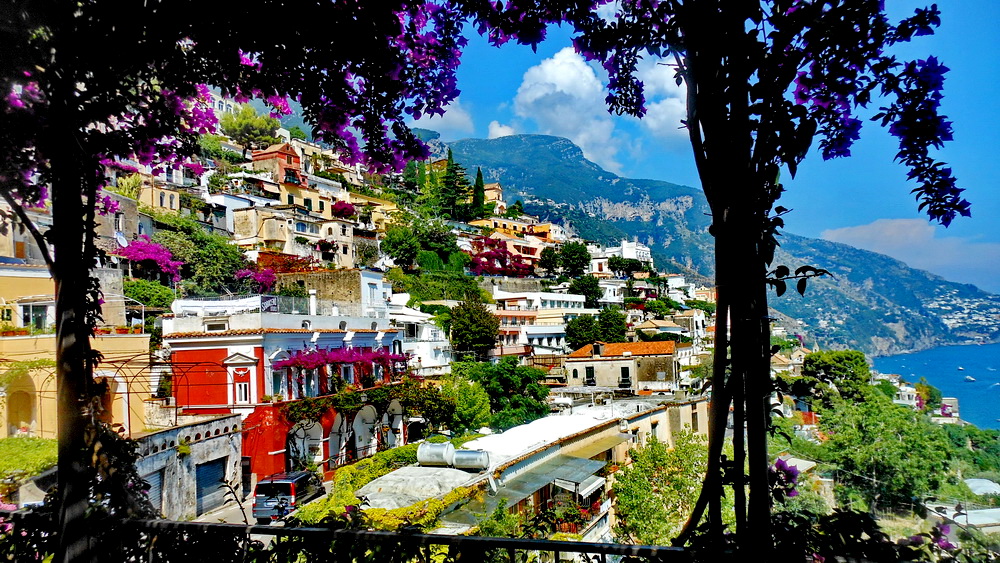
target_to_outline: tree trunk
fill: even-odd
[[[94,559],[89,538],[93,531],[87,529],[85,518],[89,497],[90,464],[87,458],[93,433],[92,418],[86,415],[92,392],[90,330],[86,321],[90,271],[92,264],[85,251],[85,230],[91,227],[86,224],[84,200],[93,171],[87,168],[88,158],[75,138],[80,130],[74,128],[73,107],[54,108],[52,122],[56,124],[46,137],[56,144],[49,151],[52,176],[52,200],[53,226],[49,236],[54,252],[53,274],[56,299],[56,335],[58,446],[58,496],[57,549],[54,562],[79,562]]]
[[[741,547],[751,553],[765,555],[771,550],[770,501],[766,436],[769,411],[769,330],[766,296],[766,268],[759,247],[761,229],[751,209],[738,209],[735,205],[727,215],[724,227],[716,234],[717,270],[717,288],[720,294],[727,293],[730,316],[730,361],[734,407],[746,423],[745,432],[749,493],[745,529],[739,529]],[[742,490],[743,461],[740,448],[736,448],[735,488]],[[743,426],[738,424],[734,430],[734,442],[742,441],[744,434]]]

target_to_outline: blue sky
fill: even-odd
[[[794,180],[784,179],[787,191],[780,203],[794,211],[785,218],[789,232],[843,242],[883,253],[956,281],[973,283],[989,291],[1000,292],[1000,194],[995,188],[1000,176],[1000,125],[996,107],[1000,94],[1000,0],[938,0],[943,22],[935,36],[918,38],[896,50],[902,59],[936,55],[951,70],[946,76],[943,110],[954,122],[955,141],[946,145],[939,156],[953,167],[973,206],[973,218],[960,218],[947,229],[927,223],[917,211],[903,168],[894,163],[895,140],[874,123],[867,122],[850,158],[824,162],[816,153],[809,157]],[[674,83],[671,67],[649,63],[641,70],[651,104],[644,120],[609,115],[604,104],[604,78],[599,67],[587,64],[570,49],[568,30],[554,28],[537,51],[513,44],[496,49],[477,36],[470,39],[459,74],[460,97],[444,117],[421,121],[418,125],[441,132],[445,140],[494,137],[514,133],[544,133],[568,137],[582,147],[587,158],[624,177],[657,179],[694,186],[699,185],[685,131],[679,129],[684,94]],[[898,20],[921,4],[906,0],[889,0],[890,15]]]

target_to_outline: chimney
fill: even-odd
[[[315,316],[317,313],[318,304],[317,299],[317,289],[308,289],[309,299],[309,315]]]

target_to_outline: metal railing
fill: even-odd
[[[181,307],[191,310],[201,309],[224,314],[231,314],[261,312],[304,315],[309,313],[309,298],[285,296],[253,294],[194,297],[181,301]],[[382,303],[376,303],[366,307],[359,303],[317,299],[317,315],[334,316],[376,318],[388,319],[388,306]],[[234,306],[227,308],[225,303],[241,302],[238,307]],[[219,307],[213,307],[209,304],[219,302]]]
[[[693,554],[684,548],[528,539],[302,527],[255,526],[251,525],[130,519],[114,522],[105,521],[103,527],[90,530],[85,534],[86,554],[100,561],[134,561],[183,562],[209,559],[216,563],[257,560],[278,561],[398,562],[411,563],[430,561],[455,562],[505,561],[511,563],[534,561],[541,563],[572,561],[592,563],[627,560],[670,563],[694,561]],[[53,521],[32,514],[0,513],[14,530],[0,538],[0,548],[18,560],[39,560],[53,549]]]

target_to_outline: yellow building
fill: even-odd
[[[27,435],[48,438],[56,438],[56,383],[54,374],[56,343],[54,332],[55,318],[54,284],[46,266],[2,264],[0,271],[0,325],[21,329],[13,333],[6,330],[0,333],[0,436]],[[107,420],[117,425],[127,434],[145,429],[144,399],[151,396],[150,383],[149,334],[116,334],[95,337],[92,346],[104,354],[104,360],[95,374],[98,380],[106,379],[110,389],[103,402]],[[118,270],[95,269],[93,273],[100,279],[106,300],[103,313],[105,320],[119,325],[125,322],[125,306],[121,291],[121,276]],[[26,362],[37,368],[28,370]]]
[[[180,208],[180,191],[165,184],[153,185],[148,185],[144,184],[138,200],[140,204],[147,206],[156,211],[165,212],[178,213]]]
[[[500,183],[490,183],[484,185],[484,203],[488,205],[493,202],[495,213],[502,214],[506,211],[506,205],[503,196],[503,190]]]
[[[57,406],[55,365],[56,339],[54,333],[30,336],[0,337],[0,383],[5,398],[0,403],[0,438],[21,435],[48,438],[57,438]],[[128,436],[146,429],[145,400],[151,397],[150,378],[149,334],[101,335],[92,339],[92,347],[104,354],[104,360],[95,372],[95,380],[108,383],[108,389],[101,402],[103,419]],[[31,362],[36,369],[29,369],[25,362]]]
[[[398,208],[394,202],[357,193],[351,191],[350,196],[350,203],[356,206],[362,218],[363,227],[372,229],[383,234],[392,214],[398,211]],[[366,221],[366,210],[370,210],[370,220]]]

